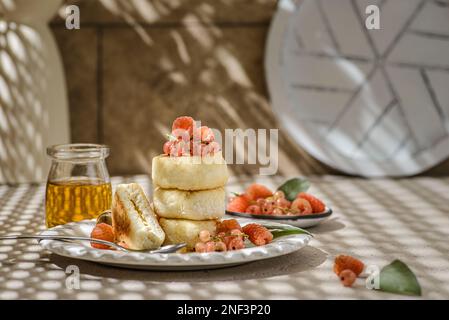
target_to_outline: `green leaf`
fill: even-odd
[[[310,185],[310,183],[307,179],[301,178],[294,178],[287,181],[277,189],[283,191],[285,195],[287,200],[291,201],[295,200],[296,196],[301,192],[305,192],[309,189]]]
[[[273,238],[276,238],[288,235],[297,234],[305,234],[309,235],[313,237],[313,234],[306,230],[297,227],[289,226],[284,226],[274,225],[262,224],[273,234]]]
[[[381,270],[380,275],[380,286],[379,290],[387,292],[400,294],[409,295],[421,296],[421,288],[419,282],[414,274],[406,264],[399,260],[394,260],[392,263],[386,266]]]

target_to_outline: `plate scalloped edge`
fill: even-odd
[[[298,250],[307,245],[312,237],[305,234],[288,236],[275,239],[270,244],[258,247],[249,247],[244,249],[222,253],[218,252],[205,254],[199,253],[193,253],[183,254],[179,253],[163,254],[128,253],[109,250],[104,250],[91,248],[89,244],[79,243],[68,243],[52,240],[44,240],[40,242],[41,246],[51,252],[62,256],[106,264],[147,267],[186,267],[186,269],[197,266],[210,266],[238,264],[242,264],[254,261],[276,257],[288,254]],[[85,220],[78,222],[74,222],[59,226],[44,231],[40,234],[47,235],[55,235],[55,234],[88,236],[95,222],[94,220]]]

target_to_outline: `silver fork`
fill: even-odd
[[[0,236],[0,240],[27,240],[31,239],[44,240],[52,240],[73,242],[74,241],[88,241],[92,243],[107,245],[116,249],[120,251],[127,252],[153,253],[173,253],[186,246],[186,243],[175,244],[171,245],[167,245],[154,250],[137,250],[126,248],[118,244],[104,240],[90,238],[88,237],[73,236],[51,235],[9,235],[7,236]]]

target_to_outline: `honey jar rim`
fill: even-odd
[[[110,150],[109,146],[103,144],[83,143],[73,143],[71,144],[60,144],[49,146],[47,149],[47,155],[55,159],[63,160],[78,159],[82,158],[89,159],[102,159],[106,158],[109,154]]]

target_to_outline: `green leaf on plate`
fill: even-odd
[[[416,277],[409,267],[406,264],[399,260],[394,260],[392,263],[386,266],[381,270],[380,275],[380,286],[379,290],[387,292],[400,294],[409,295],[421,296],[421,288],[419,283]]]
[[[309,189],[310,185],[310,183],[307,179],[301,178],[294,178],[287,181],[277,189],[283,191],[286,197],[289,201],[293,201],[300,192],[305,192]]]
[[[282,226],[276,225],[262,224],[273,234],[273,238],[276,238],[288,235],[297,234],[306,234],[312,236],[314,235],[308,231],[297,227],[289,226]]]

